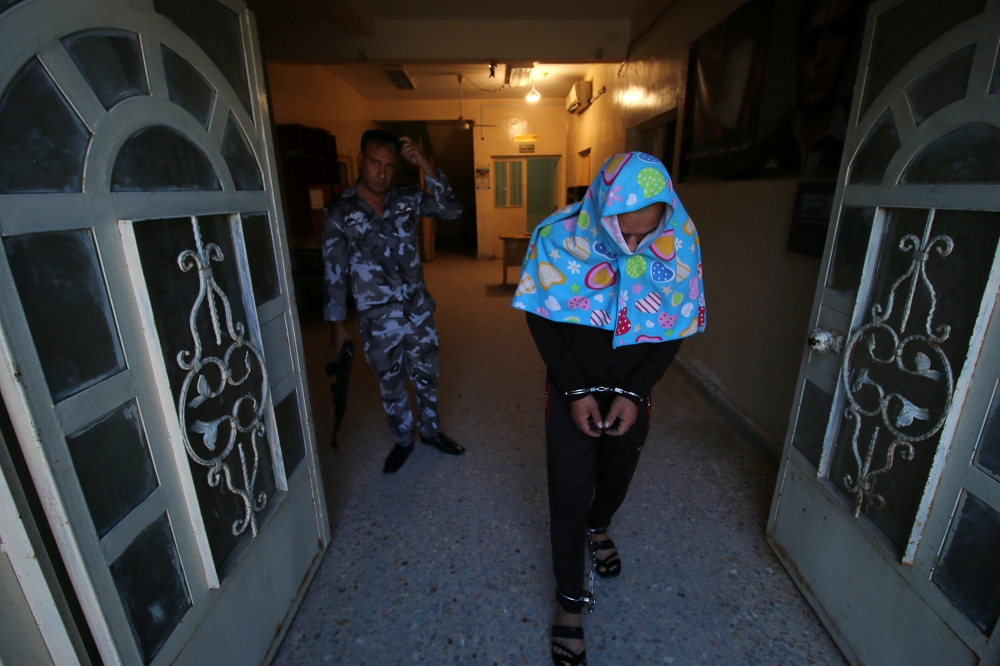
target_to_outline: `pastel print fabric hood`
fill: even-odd
[[[534,231],[522,268],[512,307],[559,321],[614,331],[613,346],[681,339],[704,330],[706,314],[699,238],[694,225],[676,195],[669,175],[660,160],[639,151],[612,156],[603,166],[582,200],[547,217]],[[641,241],[634,253],[630,252],[620,230],[617,215],[647,207],[656,202],[665,202],[665,211],[658,227]]]

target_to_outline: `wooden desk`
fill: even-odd
[[[503,275],[502,283],[504,287],[508,285],[507,277],[508,268],[512,266],[520,266],[527,251],[531,235],[498,235],[503,242],[503,263],[502,267]]]

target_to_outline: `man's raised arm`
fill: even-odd
[[[422,152],[417,144],[407,137],[401,137],[401,154],[406,160],[415,165],[424,172],[426,191],[420,198],[419,215],[423,217],[431,217],[441,219],[457,219],[462,213],[462,207],[454,193],[443,171],[434,167]]]

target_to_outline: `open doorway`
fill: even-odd
[[[473,133],[456,127],[454,121],[407,121],[377,123],[383,128],[399,136],[407,135],[417,141],[434,164],[444,172],[463,208],[462,216],[454,220],[435,220],[434,225],[435,249],[475,256],[477,247]],[[405,165],[403,173],[396,184],[418,184],[419,176],[415,167]]]
[[[678,113],[676,108],[628,129],[626,133],[626,151],[641,151],[649,154],[661,160],[671,175],[675,174],[674,163],[678,125]]]

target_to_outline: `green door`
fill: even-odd
[[[556,167],[559,157],[540,157],[527,159],[527,232],[532,233],[536,226],[545,218],[556,210],[555,188],[556,182]]]

